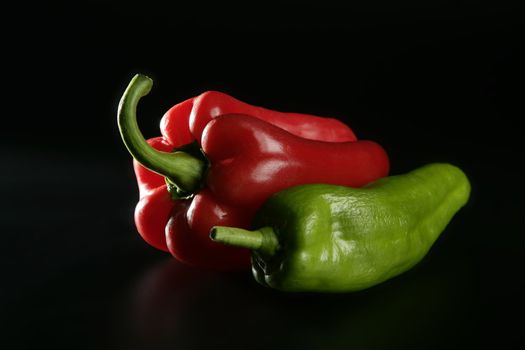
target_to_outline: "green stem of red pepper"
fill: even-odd
[[[151,79],[143,75],[137,74],[131,81],[124,93],[119,105],[118,112],[118,124],[121,136],[128,150],[135,159],[146,168],[161,175],[166,177],[168,181],[178,187],[182,192],[191,193],[197,189],[200,185],[202,176],[205,170],[206,166],[205,162],[185,152],[179,151],[171,153],[158,151],[153,148],[147,143],[138,126],[136,118],[136,111],[138,103],[141,97],[145,96],[150,92],[153,83]]]

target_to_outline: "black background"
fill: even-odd
[[[239,348],[367,349],[476,348],[488,343],[505,348],[522,346],[524,326],[523,289],[523,157],[521,151],[523,106],[522,8],[517,1],[353,2],[349,4],[334,2],[291,1],[237,4],[192,2],[167,5],[156,2],[62,2],[25,6],[2,13],[11,22],[4,28],[4,107],[0,142],[3,168],[0,177],[1,260],[0,334],[7,348],[90,348],[164,349]],[[340,295],[300,295],[275,292],[256,285],[249,274],[222,274],[183,266],[141,241],[133,224],[132,213],[138,195],[129,156],[121,142],[116,126],[116,107],[121,94],[134,73],[146,73],[154,79],[154,90],[141,103],[138,121],[146,137],[157,136],[160,117],[172,105],[207,90],[220,90],[250,103],[274,109],[336,117],[348,123],[360,138],[379,141],[390,154],[393,174],[406,172],[429,162],[442,161],[459,165],[468,175],[474,187],[469,205],[460,211],[421,264],[401,276],[363,292]]]

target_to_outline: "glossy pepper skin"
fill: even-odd
[[[237,114],[247,115],[262,120],[303,138],[314,140],[332,142],[341,142],[356,141],[357,139],[354,133],[347,125],[336,119],[297,113],[285,113],[247,104],[223,93],[215,91],[208,91],[198,96],[194,100],[189,122],[191,132],[196,139],[200,139],[205,128],[211,120],[222,115]]]
[[[166,112],[161,121],[160,126],[161,134],[167,143],[178,146],[190,143],[195,140],[201,139],[203,131],[210,121],[222,115],[235,114],[247,115],[269,123],[300,137],[313,140],[332,142],[343,142],[356,141],[357,139],[354,133],[348,126],[337,119],[297,113],[281,112],[247,104],[221,92],[213,91],[208,91],[196,97],[187,100],[176,105]],[[149,78],[138,74],[134,80],[149,80]]]
[[[364,140],[353,142],[333,143],[309,140],[297,137],[277,127],[254,118],[240,115],[225,115],[210,122],[203,133],[202,148],[210,163],[205,181],[207,187],[219,198],[225,202],[255,210],[274,193],[289,187],[301,184],[322,183],[359,187],[377,179],[388,175],[389,161],[386,153],[380,145],[372,141]]]
[[[348,292],[368,288],[407,271],[422,259],[458,210],[467,203],[470,192],[470,184],[464,173],[458,168],[448,164],[437,163],[424,166],[407,174],[384,178],[358,189],[348,187],[320,184],[297,186],[275,194],[263,206],[254,220],[254,232],[234,228],[216,227],[211,232],[212,239],[227,244],[252,248],[252,272],[257,281],[264,285],[284,291],[301,292]]]
[[[182,194],[185,198],[172,198],[172,204],[162,187],[153,191],[154,201],[147,200],[135,216],[140,219],[146,217],[149,224],[155,225],[155,233],[167,222],[165,233],[166,247],[178,259],[189,264],[228,270],[249,267],[249,250],[223,246],[209,239],[209,230],[216,225],[248,227],[256,210],[274,192],[299,184],[321,182],[360,186],[388,174],[388,158],[380,145],[370,141],[334,143],[310,140],[298,137],[280,128],[256,118],[242,115],[229,115],[217,117],[207,124],[198,143],[207,159],[179,151],[170,153],[159,151],[145,141],[137,126],[135,113],[139,99],[150,91],[152,81],[141,79],[132,82],[126,91],[119,107],[119,126],[124,142],[135,159],[147,168],[164,176],[176,197]],[[153,209],[161,212],[161,220],[153,221]],[[160,235],[149,241],[162,242]]]
[[[162,136],[153,138],[147,141],[153,148],[165,152],[169,152],[195,141],[197,135],[199,139],[205,126],[213,119],[227,113],[240,113],[252,116],[280,127],[295,135],[310,139],[331,142],[347,142],[356,140],[355,134],[347,125],[335,119],[295,113],[284,113],[250,105],[225,94],[215,91],[208,91],[198,96],[188,99],[170,108],[161,119],[160,128]],[[144,240],[157,249],[168,251],[165,235],[165,228],[176,202],[171,200],[174,194],[169,194],[164,176],[151,171],[134,159],[133,163],[140,194],[140,200],[135,209],[135,222],[138,230]],[[132,79],[137,85],[151,80],[143,75],[138,75]],[[216,214],[214,220],[219,220]]]

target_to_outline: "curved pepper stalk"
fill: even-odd
[[[150,92],[153,84],[152,80],[148,77],[137,73],[131,81],[124,93],[120,101],[118,109],[118,125],[121,136],[124,143],[131,155],[142,165],[152,171],[166,177],[169,183],[174,185],[182,192],[187,193],[191,193],[199,188],[206,165],[202,160],[182,151],[178,151],[171,153],[159,151],[153,148],[147,143],[138,126],[136,116],[136,111],[139,100]]]

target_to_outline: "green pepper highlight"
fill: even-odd
[[[211,229],[210,236],[216,242],[252,249],[252,273],[259,283],[282,291],[299,292],[346,292],[362,290],[383,282],[408,270],[421,261],[455,214],[467,203],[470,193],[470,184],[465,174],[458,168],[450,164],[434,163],[422,167],[403,175],[385,177],[361,188],[354,188],[322,184],[303,185],[290,188],[275,194],[261,208],[255,218],[253,231],[218,226]]]

